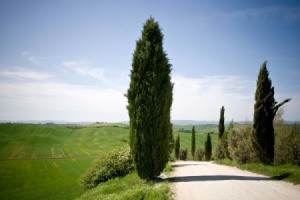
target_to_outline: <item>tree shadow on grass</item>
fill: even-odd
[[[293,174],[288,172],[286,173],[282,173],[279,175],[271,177],[272,178],[278,180],[282,180],[289,177],[289,176]]]

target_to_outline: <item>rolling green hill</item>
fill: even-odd
[[[0,195],[1,199],[28,199],[32,200],[37,199],[74,199],[82,195],[86,191],[78,185],[78,179],[86,170],[97,156],[100,156],[111,150],[127,145],[129,140],[129,133],[128,125],[120,124],[95,123],[86,126],[70,125],[60,125],[4,124],[0,124]],[[174,131],[174,138],[180,133],[181,139],[181,147],[190,149],[191,139],[191,134],[189,133]],[[206,134],[202,132],[197,132],[196,137],[196,143],[197,149],[204,146]],[[212,138],[213,148],[215,147],[217,135],[213,133]]]
[[[179,125],[175,124],[174,123],[173,128],[175,131],[182,130],[187,132],[191,132],[193,126],[195,126],[195,130],[198,131],[206,133],[209,132],[217,132],[218,130],[218,125],[216,124],[198,124],[192,125],[194,124],[184,125]]]
[[[101,126],[85,127],[58,125],[40,125],[18,124],[0,124],[0,193],[1,199],[73,199],[84,193],[83,189],[79,187],[77,181],[81,174],[88,168],[95,157],[113,149],[126,145],[128,138],[128,129],[124,127]]]

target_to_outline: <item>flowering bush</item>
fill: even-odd
[[[80,184],[87,188],[92,188],[96,187],[99,183],[107,181],[110,179],[117,177],[124,176],[128,174],[134,170],[134,166],[132,157],[130,151],[129,147],[121,149],[120,149],[113,151],[109,153],[103,158],[96,160],[80,179]]]

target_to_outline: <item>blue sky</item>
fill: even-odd
[[[127,101],[124,95],[129,85],[129,76],[135,41],[140,37],[143,24],[151,15],[159,22],[165,37],[164,48],[173,67],[172,80],[175,84],[171,119],[209,120],[218,120],[221,106],[225,105],[225,119],[238,121],[252,120],[257,75],[262,62],[268,59],[268,67],[275,91],[276,100],[281,101],[289,97],[294,99],[284,107],[286,120],[300,120],[300,1],[292,1],[222,1],[88,1],[63,0],[59,1],[11,1],[1,0],[0,8],[0,120],[55,120],[78,121],[120,121],[129,120],[126,108]]]

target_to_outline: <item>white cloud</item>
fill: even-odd
[[[105,78],[104,74],[105,70],[101,68],[98,68],[90,67],[87,62],[83,61],[64,61],[63,64],[63,66],[70,70],[75,72],[78,74],[92,77],[97,79],[107,84],[109,83],[108,79],[106,78]]]
[[[19,68],[15,69],[8,70],[4,69],[0,69],[0,77],[8,79],[17,79],[38,80],[42,80],[46,79],[50,77],[52,77],[52,75],[47,73],[34,71],[30,70],[22,69],[23,68]]]
[[[221,106],[225,106],[225,116],[226,120],[252,120],[253,112],[255,86],[255,82],[251,80],[248,80],[242,77],[230,76],[213,76],[201,78],[188,78],[180,75],[176,75],[172,77],[175,83],[174,90],[174,96],[172,114],[172,119],[182,119],[205,120],[218,120]]]
[[[299,120],[300,106],[300,94],[298,93],[282,93],[280,94],[276,93],[276,87],[275,90],[275,97],[276,101],[280,102],[288,98],[291,98],[292,100],[284,105],[283,107],[284,111],[283,119],[286,120],[290,121]]]
[[[67,84],[57,80],[51,79],[52,75],[50,74],[30,70],[20,69],[4,70],[0,70],[0,119],[7,120],[27,120],[31,119],[44,120],[51,119],[55,120],[78,121],[119,121],[127,119],[126,100],[124,96],[124,87],[104,87],[84,86],[76,84]],[[70,62],[70,66],[74,66]]]
[[[86,121],[119,121],[128,120],[128,116],[126,108],[127,100],[124,94],[129,83],[127,83],[121,87],[113,87],[109,85],[104,87],[84,86],[76,84],[68,84],[55,80],[49,78],[49,74],[32,71],[17,70],[13,71],[8,71],[0,70],[0,106],[0,119],[7,120],[47,120]],[[201,78],[191,78],[179,75],[174,75],[171,81],[175,82],[172,111],[172,119],[211,120],[218,120],[221,106],[225,106],[225,119],[228,121],[232,119],[236,121],[252,120],[253,116],[254,94],[256,85],[255,80],[250,80],[244,77],[234,76],[209,76]],[[298,119],[300,96],[296,94],[277,94],[276,99],[281,100],[290,96],[293,100],[285,106],[286,110],[284,117],[286,119],[293,120]]]
[[[22,52],[21,55],[32,63],[36,65],[41,65],[41,64],[40,60],[36,57],[32,55],[30,54],[32,53],[26,52]]]
[[[86,87],[84,86],[50,82],[41,82],[37,83],[31,82],[20,84],[2,81],[0,87],[1,94],[0,97],[0,111],[1,109],[0,119],[4,119],[10,116],[9,119],[14,120],[31,119],[46,120],[48,119],[74,121],[120,121],[127,118],[126,103],[126,99],[121,91],[107,88]]]

